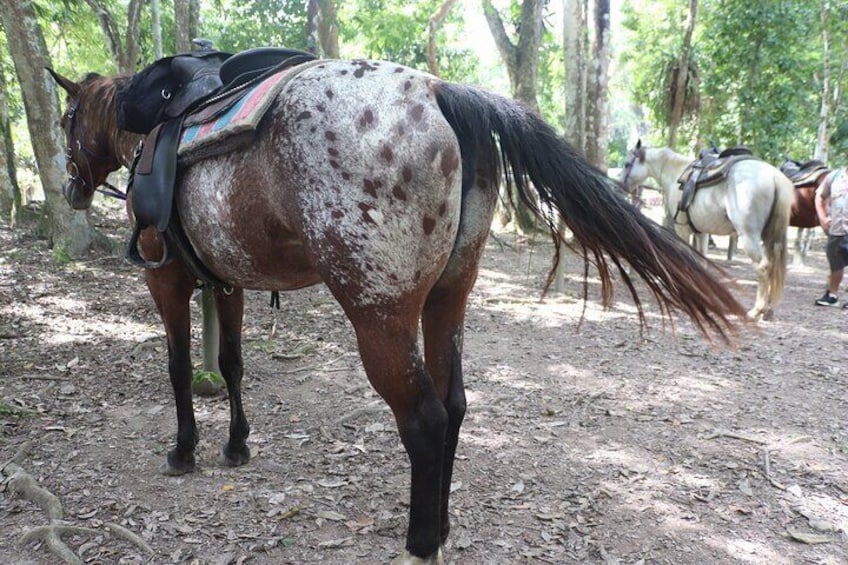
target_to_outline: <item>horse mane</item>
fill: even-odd
[[[113,142],[116,149],[121,148],[115,158],[123,165],[128,167],[130,163],[125,161],[131,158],[134,152],[132,148],[137,144],[140,136],[119,130],[117,120],[117,98],[118,92],[129,84],[132,79],[132,75],[109,77],[103,76],[97,73],[87,73],[79,84],[80,88],[77,95],[79,107],[97,109],[92,113],[93,119],[92,124],[101,135],[108,136]]]

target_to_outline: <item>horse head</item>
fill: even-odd
[[[640,138],[635,147],[628,152],[626,160],[620,176],[619,181],[629,190],[643,182],[648,177],[648,171],[645,165],[645,160],[646,156],[645,149],[642,145]]]
[[[117,190],[106,182],[109,174],[122,166],[114,149],[110,144],[114,136],[114,89],[112,83],[95,73],[90,73],[80,82],[75,82],[48,68],[48,71],[57,83],[67,94],[67,103],[60,124],[65,133],[67,181],[63,187],[63,195],[73,209],[82,210],[89,208],[96,190],[102,185]]]

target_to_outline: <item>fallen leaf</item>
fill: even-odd
[[[317,517],[333,521],[342,521],[347,520],[345,516],[337,512],[333,511],[319,511],[316,515]]]
[[[833,541],[830,536],[819,534],[817,534],[787,530],[789,537],[794,540],[803,543],[811,545],[829,543]]]

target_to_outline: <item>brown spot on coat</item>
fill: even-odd
[[[300,121],[311,118],[312,114],[308,111],[303,111],[296,117],[296,121]]]
[[[393,162],[394,155],[393,157],[393,152],[390,146],[386,144],[382,148],[380,154],[381,158],[385,161],[389,163]]]
[[[445,178],[449,178],[459,167],[459,159],[455,151],[452,147],[450,147],[442,153],[441,164],[440,164],[442,173]]]
[[[404,166],[402,170],[402,174],[403,180],[407,183],[411,182],[413,175],[412,169],[408,166]]]
[[[328,99],[332,99],[334,97],[334,93],[331,89],[327,89],[325,92],[325,94]]]
[[[407,198],[407,197],[405,193],[399,185],[394,185],[392,192],[393,196],[399,200],[404,200],[404,202]]]
[[[331,217],[334,219],[338,220],[344,217],[345,215],[343,211],[339,210],[333,210],[331,213]]]
[[[434,229],[436,224],[436,220],[432,218],[425,216],[423,220],[423,228],[425,235],[430,235]]]
[[[375,182],[370,179],[365,178],[363,181],[364,188],[364,192],[374,198],[377,198],[377,192],[376,190],[377,186]]]
[[[440,205],[439,210],[438,212],[440,217],[443,217],[445,215],[447,208],[447,203],[443,201]]]
[[[333,156],[334,157],[338,157],[339,155],[339,151],[336,149],[332,147],[331,146],[328,150],[329,155]]]
[[[374,125],[375,117],[373,111],[369,108],[364,111],[364,112],[360,118],[358,124],[360,130],[363,130]]]
[[[424,111],[424,106],[419,103],[412,107],[410,111],[410,117],[414,122],[418,122],[422,119]]]
[[[330,131],[326,131],[325,134],[325,138],[331,142],[336,140],[336,135],[334,132]]]

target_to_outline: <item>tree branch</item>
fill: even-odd
[[[436,76],[440,76],[436,54],[436,35],[444,20],[451,9],[455,4],[457,0],[445,0],[438,10],[429,18],[428,33],[428,65],[430,73]]]
[[[508,71],[512,76],[517,55],[517,47],[513,44],[508,35],[499,12],[495,9],[490,0],[483,0],[483,9],[485,17],[498,49],[501,55],[507,64]]]
[[[112,57],[116,64],[120,67],[124,58],[120,36],[116,23],[112,15],[100,0],[85,0],[95,13],[106,41],[107,46]]]

